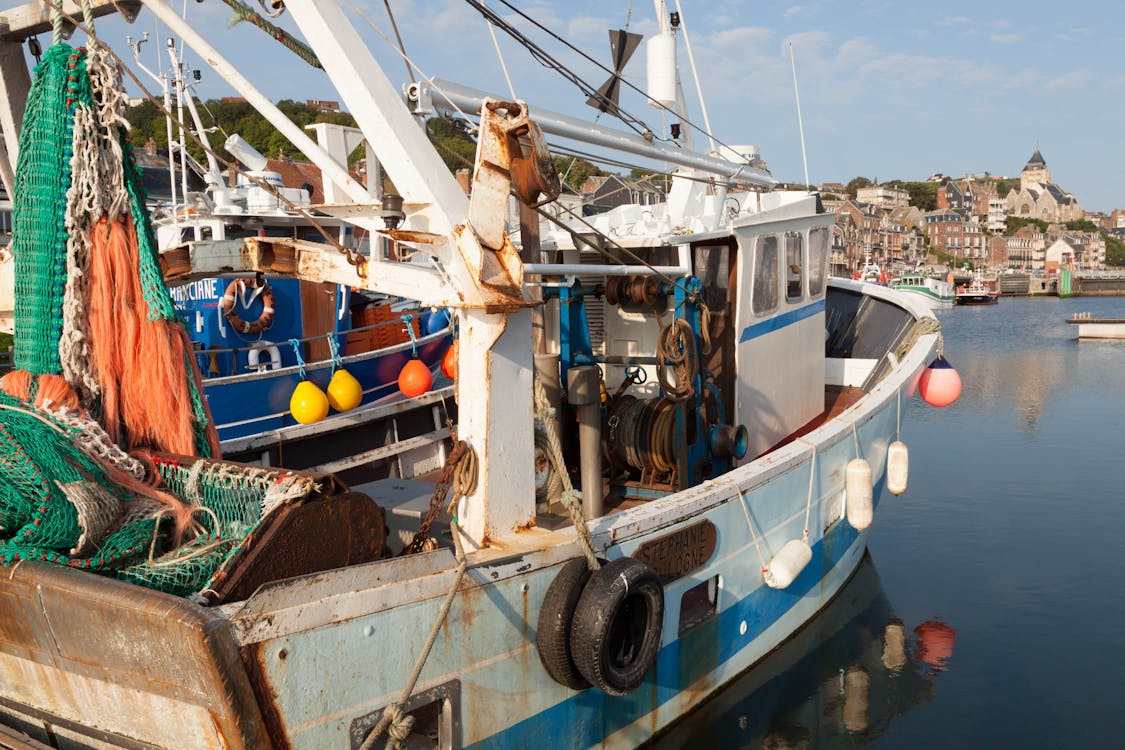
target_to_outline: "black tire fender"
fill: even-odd
[[[574,690],[585,690],[591,684],[584,678],[575,665],[571,655],[570,638],[571,625],[576,607],[590,574],[586,559],[582,556],[570,560],[565,564],[549,586],[540,609],[537,628],[537,646],[541,662],[548,673],[555,681]]]
[[[618,696],[627,694],[640,686],[655,663],[660,649],[664,610],[663,585],[654,570],[635,559],[626,557],[615,560],[592,573],[579,598],[570,629],[570,649],[575,666],[587,681],[608,694]]]

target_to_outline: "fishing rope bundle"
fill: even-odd
[[[170,592],[191,594],[207,584],[270,510],[314,490],[306,479],[189,458],[219,456],[218,439],[202,394],[202,386],[189,341],[161,277],[153,232],[145,207],[145,197],[126,136],[125,101],[119,68],[110,52],[93,42],[78,50],[60,42],[45,52],[28,95],[15,182],[13,248],[16,269],[15,370],[0,378],[0,565],[35,559],[101,572]],[[153,454],[177,454],[194,463],[189,482],[183,482],[184,470]]]
[[[160,275],[155,245],[132,152],[125,138],[124,100],[120,71],[109,52],[94,43],[81,50],[57,43],[45,53],[30,94],[21,137],[13,236],[17,280],[15,365],[35,375],[61,372],[85,410],[98,416],[111,439],[128,449],[145,448],[185,455],[218,456],[218,441],[201,395],[201,383],[187,337]]]

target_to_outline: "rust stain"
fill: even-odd
[[[266,731],[272,745],[279,750],[288,750],[292,747],[277,702],[277,695],[268,678],[265,661],[267,657],[265,643],[254,643],[242,647],[241,653],[252,690],[256,698]],[[279,655],[285,652],[283,648]]]
[[[397,229],[395,230],[381,230],[378,233],[397,241],[418,244],[435,244],[441,237],[433,233],[406,229]]]
[[[521,634],[525,641],[528,637],[529,617],[529,593],[527,584],[521,585],[521,612],[522,616],[521,625]]]

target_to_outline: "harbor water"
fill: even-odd
[[[868,559],[837,600],[803,632],[659,741],[657,747],[834,748],[1079,748],[1119,746],[1125,729],[1116,664],[1125,618],[1125,363],[1125,341],[1078,341],[1076,327],[1064,323],[1075,312],[1089,311],[1096,317],[1125,317],[1125,298],[1003,298],[999,305],[941,311],[946,355],[963,377],[963,395],[954,406],[936,410],[915,397],[901,436],[910,448],[909,490],[899,498],[884,493],[870,535]]]

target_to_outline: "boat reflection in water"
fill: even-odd
[[[943,622],[927,621],[912,628],[895,616],[870,557],[866,555],[853,578],[827,608],[785,644],[653,744],[653,748],[693,747],[800,748],[856,747],[881,735],[895,718],[933,697],[938,673],[947,669],[954,649],[955,630]]]

